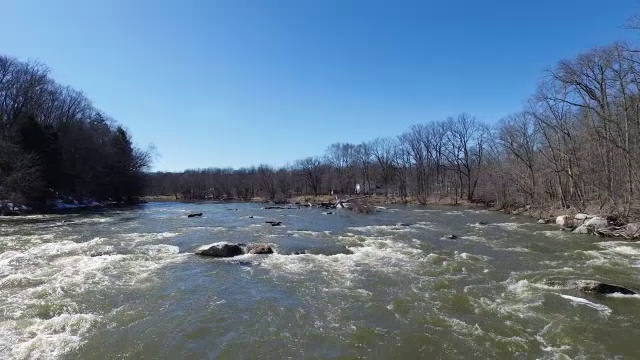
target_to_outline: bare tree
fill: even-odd
[[[538,136],[538,132],[535,126],[535,120],[530,112],[519,112],[502,119],[499,125],[499,130],[498,137],[505,150],[527,169],[525,176],[516,171],[511,175],[519,181],[522,180],[528,185],[521,186],[522,191],[526,194],[527,198],[526,202],[530,204],[535,202],[537,185],[536,181],[537,149],[539,143]]]
[[[392,182],[396,174],[395,171],[395,163],[394,161],[396,144],[394,139],[388,138],[378,138],[370,143],[370,149],[377,166],[377,174],[385,189],[385,195],[388,199],[389,193],[389,186]]]
[[[329,146],[326,151],[326,157],[328,164],[332,165],[333,171],[336,175],[337,187],[343,194],[351,192],[354,187],[350,175],[350,165],[353,164],[354,152],[355,145],[347,143],[334,143]]]
[[[482,165],[487,129],[485,125],[480,123],[474,118],[468,114],[464,113],[455,118],[450,118],[447,122],[447,158],[453,171],[458,174],[461,189],[466,183],[466,195],[468,200],[473,200],[474,195]],[[462,197],[462,191],[459,196]]]
[[[321,188],[322,183],[322,179],[324,172],[324,165],[320,158],[316,157],[309,157],[304,159],[303,159],[296,162],[296,166],[298,167],[302,174],[307,184],[312,191],[315,196],[319,195]]]
[[[371,145],[365,142],[360,144],[355,147],[354,152],[354,161],[355,165],[359,170],[362,182],[362,187],[365,193],[370,193],[371,189],[371,174],[372,152]]]

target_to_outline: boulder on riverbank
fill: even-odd
[[[0,200],[0,216],[17,216],[22,215],[31,211],[31,208],[24,205],[16,204],[8,200]]]
[[[575,220],[584,221],[591,217],[593,216],[591,216],[583,213],[579,213],[574,216],[574,218]]]
[[[580,225],[572,231],[573,233],[578,234],[593,234],[595,233],[594,229],[591,228],[586,226],[587,225]]]
[[[634,222],[636,223],[631,223],[627,224],[624,228],[624,233],[625,231],[624,237],[630,239],[634,239],[640,237],[640,223],[638,222]]]
[[[572,232],[579,234],[594,234],[600,230],[606,229],[610,226],[606,218],[596,216],[587,220],[581,225],[575,228]]]
[[[596,230],[608,227],[609,224],[606,218],[600,217],[594,217],[584,222],[584,226],[590,227]]]
[[[561,226],[565,226],[566,221],[568,218],[568,216],[566,215],[562,215],[557,217],[555,222],[556,224]]]
[[[595,229],[594,233],[602,237],[623,238],[627,240],[637,240],[640,236],[640,223],[632,223],[622,226],[610,226],[605,228]]]
[[[554,222],[558,225],[562,226],[562,231],[570,231],[576,234],[596,234],[605,237],[623,237],[629,239],[640,237],[640,223],[636,229],[633,225],[627,229],[628,225],[621,223],[617,216],[598,216],[579,213],[574,216],[562,215],[557,217]],[[543,223],[542,219],[537,223]]]

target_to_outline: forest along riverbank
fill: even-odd
[[[640,299],[637,295],[584,293],[574,286],[577,280],[593,280],[639,290],[640,243],[608,241],[561,231],[554,227],[483,210],[446,207],[391,206],[368,215],[348,211],[311,208],[267,210],[258,204],[154,203],[135,209],[98,213],[0,218],[0,357],[11,359],[38,357],[80,359],[99,353],[106,357],[185,357],[246,358],[263,356],[321,358],[378,356],[388,358],[428,357],[455,358],[475,356],[484,358],[633,357],[637,354],[636,340],[640,334]],[[202,257],[194,254],[201,246],[218,242],[269,245],[272,254],[242,254],[229,258]]]

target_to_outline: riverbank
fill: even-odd
[[[87,200],[85,199],[77,200],[70,198],[66,199],[55,199],[44,204],[32,205],[19,204],[15,202],[7,200],[0,201],[0,216],[13,216],[32,215],[51,214],[68,213],[92,211],[103,209],[135,206],[141,204],[148,202],[140,199],[124,202]]]
[[[484,206],[484,204],[474,203],[464,199],[456,199],[449,196],[443,197],[428,197],[426,203],[423,204],[414,197],[408,197],[404,199],[397,196],[371,195],[367,195],[365,199],[371,204],[377,206],[388,205],[434,205],[471,206],[475,207]],[[152,195],[141,197],[145,202],[214,202],[261,203],[268,203],[273,202],[264,197],[255,197],[249,200],[233,199],[185,199],[177,198],[172,195]],[[282,201],[277,201],[274,203],[283,204],[310,203],[316,205],[323,203],[335,202],[337,195],[298,195]],[[337,196],[342,200],[350,198],[351,196]]]
[[[471,206],[475,207],[484,205],[481,204],[473,203],[463,199],[456,199],[448,196],[442,197],[431,197],[427,198],[426,203],[422,203],[414,197],[409,197],[403,198],[393,195],[389,196],[379,195],[365,195],[364,200],[372,205],[382,206],[385,205],[435,205],[458,206]],[[337,197],[334,195],[320,195],[316,196],[312,195],[303,195],[290,198],[289,202],[293,204],[298,203],[306,203],[317,204],[335,201]],[[350,198],[350,196],[337,196],[338,198],[342,200]],[[358,197],[357,195],[352,197]]]

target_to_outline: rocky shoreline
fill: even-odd
[[[540,224],[550,224],[560,226],[560,230],[576,234],[595,235],[606,238],[617,238],[623,240],[640,240],[640,222],[633,221],[627,222],[617,215],[597,215],[584,213],[580,213],[557,215],[540,216],[540,211],[537,216],[528,208],[523,208],[515,211],[498,210],[508,214],[526,216],[535,218],[539,218],[537,222]]]
[[[45,204],[30,206],[7,200],[0,200],[0,216],[18,216],[42,214],[53,214],[79,211],[78,212],[124,206],[131,206],[145,203],[145,201],[139,200],[130,202],[98,201],[91,199],[60,198],[50,201]]]

